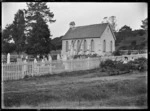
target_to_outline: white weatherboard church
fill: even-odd
[[[116,38],[112,30],[110,25],[108,23],[98,24],[89,25],[83,26],[78,26],[76,27],[74,22],[71,22],[70,24],[70,28],[67,32],[62,38],[62,56],[65,55],[68,57],[71,56],[76,55],[80,55],[95,54],[100,55],[111,54],[114,50],[115,52],[115,42]]]

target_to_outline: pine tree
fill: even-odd
[[[51,41],[50,36],[50,32],[48,28],[48,26],[42,18],[37,13],[36,16],[36,23],[33,23],[32,25],[32,29],[29,34],[27,41],[28,41],[27,53],[30,54],[36,55],[41,54],[41,55],[46,54],[48,54],[50,50]]]
[[[51,48],[51,38],[50,40],[51,34],[47,24],[55,22],[56,21],[51,19],[55,16],[54,15],[47,6],[46,3],[47,2],[27,2],[28,10],[27,8],[26,13],[27,29],[27,51],[25,51],[29,54],[31,54],[35,55],[39,54],[43,55],[44,54],[48,54],[50,52]]]
[[[15,44],[14,43],[10,43],[10,42],[12,39],[12,33],[11,35],[12,31],[11,33],[12,29],[11,31],[12,27],[12,24],[10,24],[6,26],[4,30],[2,30],[2,39],[1,37],[2,41],[2,53],[6,53],[5,54],[13,52],[15,49]]]
[[[11,34],[13,39],[15,43],[16,48],[15,50],[19,55],[19,53],[24,51],[25,49],[25,40],[26,38],[24,33],[25,27],[25,21],[24,14],[23,10],[18,10],[18,11],[15,15],[14,21],[13,21]]]

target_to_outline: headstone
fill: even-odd
[[[44,66],[44,59],[42,59],[42,66]]]
[[[10,62],[10,53],[8,53],[7,56],[7,64],[11,63]]]
[[[37,55],[37,59],[39,59],[39,57],[41,56]]]
[[[35,57],[34,59],[34,63],[37,63],[37,61]]]
[[[48,61],[52,61],[52,58],[50,54],[48,56]]]
[[[63,60],[67,60],[67,56],[65,55],[63,55]]]
[[[28,56],[26,56],[26,59],[28,59]]]
[[[57,60],[60,60],[60,56],[61,55],[57,54]]]
[[[42,59],[43,64],[44,63],[44,59]]]
[[[47,60],[46,56],[44,59],[45,63]]]

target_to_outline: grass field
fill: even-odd
[[[145,73],[134,72],[134,73],[127,74],[115,76],[109,76],[104,72],[94,71],[95,73],[88,71],[84,74],[81,70],[80,72],[69,73],[60,75],[49,75],[41,77],[28,78],[28,79],[12,81],[8,81],[3,83],[3,104],[5,108],[10,108],[8,107],[14,108],[18,107],[21,108],[147,108],[147,74]]]

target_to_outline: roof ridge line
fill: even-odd
[[[96,25],[100,25],[107,24],[109,23],[103,23],[99,24],[92,24],[90,25],[78,26],[74,28],[83,27]]]

